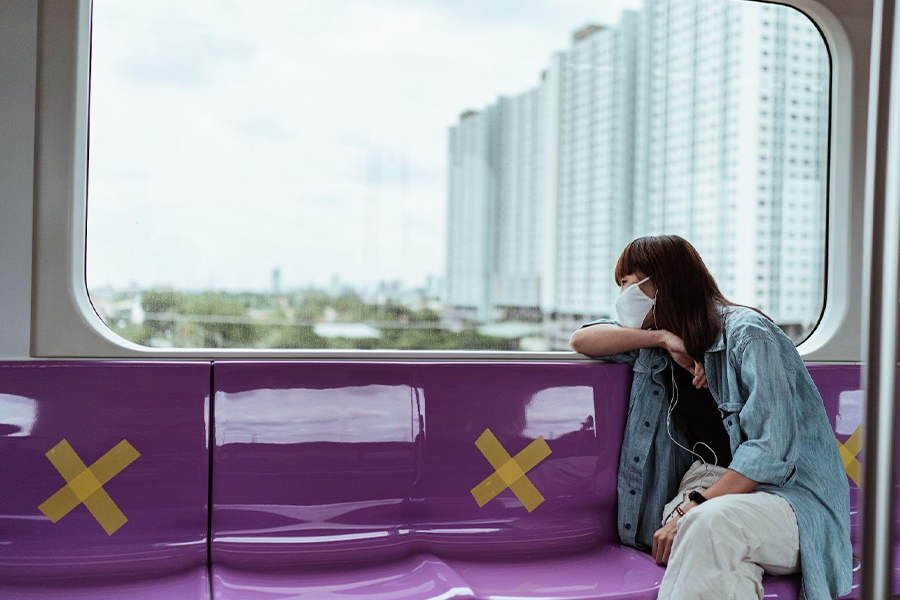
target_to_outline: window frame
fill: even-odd
[[[136,344],[118,336],[101,321],[89,299],[85,276],[86,264],[88,130],[91,0],[46,0],[39,3],[37,57],[31,355],[39,358],[242,359],[413,360],[479,360],[550,361],[592,360],[578,353],[561,351],[542,352],[458,350],[370,350],[206,348],[152,348]],[[825,288],[822,313],[810,334],[797,347],[804,360],[818,362],[859,362],[861,354],[861,285],[864,164],[855,164],[850,142],[866,135],[866,110],[852,111],[852,103],[865,97],[867,78],[861,76],[854,87],[854,62],[850,41],[839,19],[821,3],[809,0],[777,3],[802,12],[818,29],[827,48],[831,64],[830,75],[828,177],[826,200]],[[868,68],[867,61],[859,61],[860,74]],[[832,248],[848,249],[835,257]]]

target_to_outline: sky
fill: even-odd
[[[569,48],[572,33],[587,23],[615,24],[622,9],[639,9],[642,0],[372,0],[154,0],[93,0],[87,247],[88,288],[169,286],[186,290],[270,291],[273,268],[281,270],[282,289],[328,285],[334,277],[358,288],[397,278],[412,287],[424,284],[428,276],[443,277],[446,266],[446,133],[465,109],[481,109],[503,95],[516,95],[536,85],[552,54]]]

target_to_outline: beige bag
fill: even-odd
[[[682,507],[690,502],[688,495],[693,491],[703,492],[711,486],[726,472],[727,468],[705,463],[698,459],[691,466],[683,477],[679,486],[679,490],[675,497],[664,506],[661,525],[665,525],[678,514],[675,507]]]

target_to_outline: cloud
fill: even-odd
[[[481,108],[501,95],[514,95],[536,84],[552,53],[567,47],[572,31],[588,21],[613,21],[620,5],[634,7],[638,2],[565,2],[493,3],[393,0],[191,2],[95,0],[93,18],[89,200],[88,283],[166,283],[185,288],[205,287],[211,280],[232,289],[266,288],[272,266],[282,266],[284,287],[331,280],[332,273],[358,286],[396,277],[414,285],[445,269],[446,131],[466,108]],[[188,248],[196,255],[191,261],[177,259]]]

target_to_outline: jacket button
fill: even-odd
[[[631,524],[626,523],[624,526],[624,527],[626,530],[630,530],[631,526]]]
[[[646,427],[650,427],[650,423],[649,421],[645,421],[644,424]]]
[[[636,490],[632,489],[631,491],[630,489],[630,495],[636,495]]]
[[[639,456],[635,456],[634,459],[635,462],[639,462]]]
[[[658,396],[659,394],[659,390],[653,390],[652,393],[654,396]]]
[[[729,426],[732,424],[732,420],[730,419],[729,419],[726,421]]]

